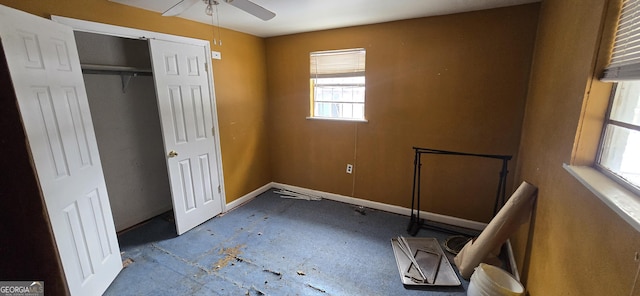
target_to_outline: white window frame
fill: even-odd
[[[636,181],[632,182],[624,177],[621,172],[617,172],[610,168],[605,163],[605,158],[611,157],[607,154],[609,147],[610,134],[616,129],[632,133],[640,132],[640,126],[632,122],[624,122],[611,118],[616,115],[613,113],[615,100],[631,100],[631,97],[625,97],[627,93],[622,91],[620,87],[620,83],[625,83],[629,81],[640,82],[640,49],[637,45],[640,41],[640,0],[627,0],[623,4],[621,13],[619,17],[611,57],[610,63],[605,69],[601,80],[605,82],[614,82],[609,101],[609,105],[605,119],[601,135],[598,152],[594,167],[623,186],[637,195],[640,195],[640,184]],[[622,157],[623,150],[612,155]],[[628,134],[627,139],[631,138]]]
[[[608,138],[607,136],[610,130],[614,128],[640,132],[640,126],[630,123],[619,121],[611,118],[613,107],[617,93],[619,96],[620,87],[619,81],[612,88],[609,104],[602,131],[597,156],[594,167],[607,176],[637,195],[640,195],[640,183],[635,183],[629,180],[617,172],[616,172],[603,164],[604,150],[608,148]],[[640,79],[636,81],[640,84]],[[622,152],[616,154],[622,154]]]
[[[333,50],[310,52],[310,98],[309,115],[306,119],[316,119],[346,121],[355,121],[366,122],[366,85],[365,68],[366,50],[363,48],[355,48],[351,49]],[[326,91],[335,91],[342,92],[346,89],[353,88],[352,93],[355,92],[361,93],[361,98],[345,98],[331,99],[325,100],[316,96],[317,91],[323,87]],[[325,104],[334,108],[343,108],[336,112],[329,114],[320,114],[317,105],[319,103]],[[345,110],[351,110],[351,114],[344,114]],[[356,113],[356,109],[362,110]]]

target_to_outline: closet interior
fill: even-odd
[[[172,209],[171,195],[155,89],[148,41],[75,31],[75,36],[97,141],[116,230],[121,231],[162,213]]]

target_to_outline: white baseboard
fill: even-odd
[[[318,196],[327,199],[365,207],[389,212],[407,216],[411,216],[411,209],[407,208],[368,200],[350,197],[342,195],[315,190],[305,188],[296,186],[273,182],[270,182],[255,190],[231,202],[226,204],[225,212],[230,210],[247,202],[271,188],[275,188],[288,190]],[[437,222],[460,227],[476,230],[483,230],[487,224],[480,222],[434,213],[424,211],[420,211],[420,216],[431,221]]]
[[[262,193],[274,187],[274,183],[270,182],[251,192],[229,203],[227,203],[223,212],[227,212],[253,199]]]
[[[393,205],[351,197],[330,193],[314,190],[275,182],[271,185],[276,188],[294,191],[322,197],[322,198],[351,204],[408,216],[411,216],[411,209]],[[432,221],[475,230],[483,230],[487,224],[475,221],[454,217],[424,211],[420,211],[420,217]]]

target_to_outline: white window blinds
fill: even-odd
[[[636,80],[640,79],[640,0],[627,0],[623,2],[622,11],[619,20],[610,64],[605,70],[601,80],[606,81],[613,81]]]
[[[314,52],[310,52],[310,74],[312,79],[317,78],[353,77],[364,76],[365,72],[365,57],[366,53],[365,49],[359,48],[355,49]]]

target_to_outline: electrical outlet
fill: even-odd
[[[353,165],[351,164],[347,164],[346,169],[346,173],[351,174],[352,174],[353,169]]]

